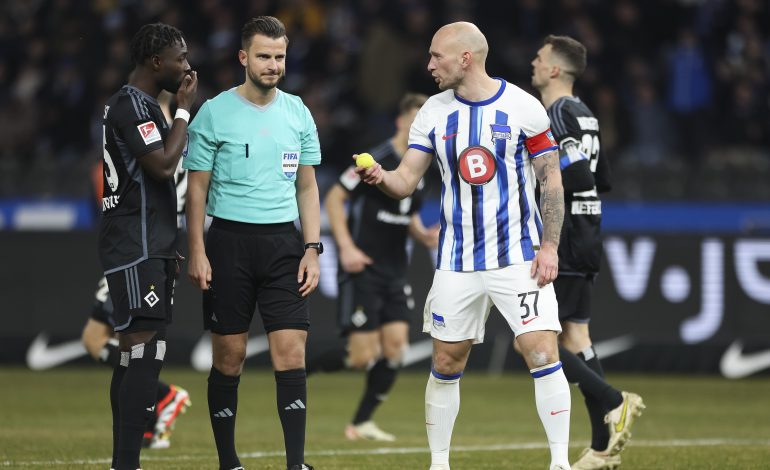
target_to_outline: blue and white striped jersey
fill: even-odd
[[[541,154],[557,148],[550,131],[546,111],[537,99],[511,83],[500,79],[500,89],[492,98],[479,102],[470,102],[448,90],[433,96],[422,106],[410,130],[409,147],[435,154],[442,177],[440,209],[440,235],[437,268],[442,270],[473,271],[493,269],[532,260],[540,244],[542,225],[535,197],[535,175],[531,160]]]

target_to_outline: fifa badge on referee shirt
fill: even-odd
[[[296,173],[298,169],[300,152],[282,152],[282,168],[284,175],[288,178],[293,178]]]

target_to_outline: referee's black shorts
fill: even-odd
[[[595,274],[578,275],[565,275],[559,274],[554,281],[554,288],[558,304],[560,322],[570,321],[576,323],[589,323],[591,316],[591,309],[593,289],[595,278]]]
[[[300,235],[293,223],[265,224],[251,224],[214,218],[206,239],[206,251],[212,270],[211,288],[203,293],[203,317],[205,329],[224,335],[248,332],[256,306],[260,314],[266,332],[287,329],[307,330],[309,326],[309,313],[307,299],[301,296],[297,279],[300,261],[304,255],[304,246]]]

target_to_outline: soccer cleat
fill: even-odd
[[[619,467],[621,463],[621,459],[620,455],[611,456],[607,454],[600,453],[590,448],[585,448],[576,462],[571,465],[572,470],[613,470]]]
[[[357,440],[361,439],[378,441],[391,442],[395,441],[395,436],[380,429],[371,419],[358,425],[348,424],[345,430],[345,437],[350,440]]]
[[[619,454],[631,437],[630,429],[636,418],[640,416],[646,407],[638,394],[622,391],[623,403],[606,414],[604,419],[609,428],[610,435],[607,448],[605,452],[611,456]]]
[[[448,464],[432,464],[429,470],[450,470],[450,468]]]
[[[550,470],[570,470],[572,469],[568,466],[566,466],[559,464],[555,464],[557,465],[552,465],[550,468]]]
[[[314,468],[313,467],[306,464],[301,464],[303,465],[294,465],[290,468],[287,470],[314,470]]]
[[[157,421],[155,427],[155,436],[160,436],[166,434],[170,435],[170,431],[174,428],[175,421],[180,413],[185,413],[188,407],[192,405],[188,392],[183,388],[173,385],[169,385],[170,391],[163,399],[158,402],[156,407]]]

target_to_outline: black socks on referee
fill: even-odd
[[[307,371],[303,368],[275,372],[277,409],[283,430],[287,462],[287,467],[291,468],[295,465],[301,466],[304,461],[304,453],[307,407]]]
[[[220,469],[227,470],[241,466],[235,448],[235,422],[238,400],[238,387],[240,380],[240,376],[226,376],[212,366],[208,380],[208,404],[212,429],[219,458]]]
[[[139,457],[144,432],[147,420],[154,414],[156,401],[158,377],[161,369],[165,355],[166,345],[165,341],[153,339],[149,341],[132,346],[127,367],[119,387],[119,436],[117,444],[117,455],[116,470],[136,470],[139,466]],[[119,370],[119,366],[113,375],[114,383]]]
[[[354,416],[352,424],[357,425],[370,420],[372,415],[377,407],[386,399],[386,396],[395,382],[398,370],[398,366],[391,365],[387,359],[381,357],[367,373],[366,389]]]

